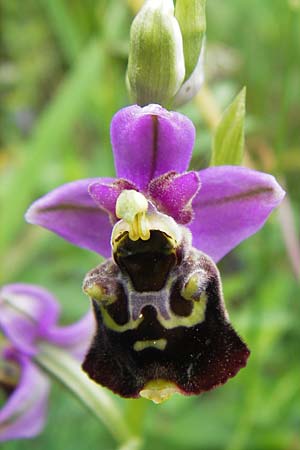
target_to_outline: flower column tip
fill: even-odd
[[[148,240],[150,237],[150,232],[146,215],[148,208],[148,202],[144,195],[134,190],[124,190],[119,196],[116,203],[116,216],[119,218],[124,220],[129,226],[129,238],[133,241],[140,239],[144,240]]]

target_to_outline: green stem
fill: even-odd
[[[130,428],[135,434],[139,435],[141,431],[145,417],[146,412],[150,402],[145,399],[141,398],[139,399],[131,400],[127,401],[126,417],[129,424]]]
[[[120,450],[139,450],[141,447],[141,440],[138,438],[133,438],[127,442],[117,449]]]
[[[137,438],[133,436],[119,409],[111,398],[102,387],[95,384],[81,369],[77,361],[66,352],[56,347],[43,343],[40,347],[41,350],[36,357],[37,363],[44,369],[59,380],[82,401],[95,416],[103,422],[113,436],[124,449],[137,450],[141,444]]]

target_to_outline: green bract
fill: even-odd
[[[194,70],[197,64],[201,50],[204,34],[206,29],[205,6],[206,0],[176,0],[175,15],[179,23],[183,40],[183,44],[185,63],[185,79],[188,79]]]
[[[245,111],[246,89],[244,87],[225,111],[216,130],[213,143],[213,151],[211,163],[212,166],[221,165],[239,165],[242,161],[244,150],[244,133]]]
[[[197,93],[203,81],[203,42],[205,30],[205,0],[181,0],[176,2],[176,9],[174,13],[174,5],[172,0],[147,0],[134,20],[131,29],[127,79],[129,90],[135,102],[140,105],[145,105],[151,103],[157,103],[168,106],[173,103],[177,105],[185,103]]]

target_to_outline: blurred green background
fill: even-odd
[[[287,188],[289,200],[280,212],[272,215],[264,229],[237,248],[220,263],[227,306],[234,326],[247,342],[252,352],[248,366],[224,386],[199,397],[186,398],[175,396],[161,407],[142,401],[117,400],[126,411],[131,422],[144,436],[146,450],[188,449],[193,450],[300,449],[300,312],[299,279],[299,218],[300,190],[300,0],[230,0],[208,0],[206,78],[215,106],[223,110],[242,87],[247,86],[247,159],[255,168],[274,173]],[[88,300],[81,292],[81,282],[86,272],[100,262],[99,256],[77,248],[46,231],[24,223],[23,216],[27,207],[34,199],[61,184],[78,178],[114,175],[108,127],[112,116],[120,107],[129,104],[124,81],[127,60],[129,29],[138,1],[112,0],[2,0],[0,4],[1,56],[0,73],[0,127],[1,283],[24,281],[43,285],[57,295],[62,304],[62,322],[67,323],[80,317],[89,308]],[[115,445],[108,433],[59,383],[54,383],[49,406],[49,418],[44,432],[36,439],[2,444],[4,450],[34,449],[111,450]],[[182,109],[197,126],[197,141],[192,164],[195,169],[205,166],[210,159],[211,123],[199,109],[199,102],[193,102]]]

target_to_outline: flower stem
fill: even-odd
[[[81,400],[96,417],[101,420],[116,440],[124,449],[137,450],[140,446],[141,442],[133,435],[116,404],[103,388],[95,384],[81,369],[76,359],[66,352],[54,346],[43,343],[40,346],[40,352],[35,358],[38,364],[44,369],[60,381]]]
[[[132,439],[128,441],[120,447],[119,446],[118,450],[139,450],[141,447],[141,440],[138,438],[132,438]]]
[[[131,400],[127,401],[126,417],[129,424],[130,428],[135,434],[139,435],[141,431],[145,417],[146,412],[150,403],[148,400],[141,398],[137,400]]]

